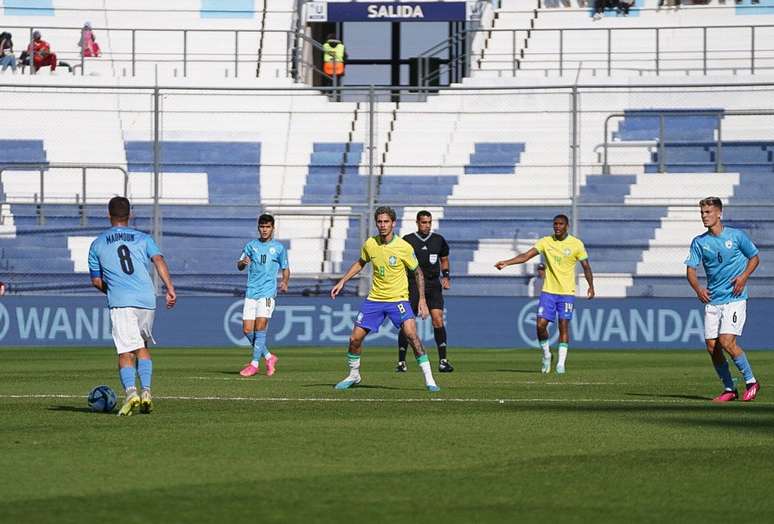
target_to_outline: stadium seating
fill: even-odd
[[[478,50],[470,79],[420,101],[379,101],[374,108],[374,130],[370,129],[367,103],[335,102],[285,78],[286,36],[267,31],[251,45],[239,45],[250,78],[234,78],[232,39],[197,41],[196,29],[267,29],[287,30],[292,22],[292,2],[255,3],[256,11],[222,8],[219,2],[188,2],[181,11],[165,11],[152,2],[134,2],[131,12],[116,3],[83,1],[106,56],[84,75],[0,76],[0,83],[40,85],[55,82],[60,88],[54,93],[29,86],[7,90],[15,100],[0,138],[0,165],[34,163],[27,169],[3,169],[0,184],[5,203],[0,210],[0,251],[2,266],[18,291],[82,291],[87,288],[85,259],[90,239],[105,226],[104,201],[126,187],[135,207],[135,227],[152,228],[153,129],[149,91],[142,89],[157,74],[147,61],[136,67],[137,78],[129,80],[128,41],[120,29],[162,27],[174,16],[176,27],[191,29],[188,52],[199,57],[182,68],[182,47],[172,47],[169,63],[159,62],[159,79],[178,88],[163,93],[160,148],[162,246],[183,292],[237,294],[245,279],[233,267],[244,242],[255,235],[256,215],[265,209],[278,215],[277,236],[288,244],[296,291],[318,292],[328,276],[343,272],[358,255],[370,182],[376,204],[396,207],[401,235],[413,231],[415,211],[426,207],[433,212],[436,229],[451,242],[455,294],[529,294],[535,262],[508,269],[506,279],[492,265],[530,247],[538,237],[550,233],[550,219],[558,212],[571,213],[572,178],[569,168],[573,127],[569,89],[556,89],[558,52],[557,34],[533,29],[630,28],[612,38],[616,48],[651,52],[653,41],[643,26],[721,25],[729,15],[737,25],[759,25],[760,72],[753,78],[738,33],[717,30],[712,44],[723,45],[711,80],[746,82],[766,75],[769,11],[730,3],[657,10],[655,1],[640,2],[628,18],[610,16],[592,23],[588,10],[543,2],[537,9],[507,0],[481,19],[492,28],[524,31],[482,33],[472,45]],[[774,198],[769,180],[774,169],[774,135],[767,115],[754,113],[767,105],[765,90],[758,97],[695,87],[709,80],[696,75],[696,44],[677,29],[663,29],[660,42],[665,55],[661,74],[681,74],[681,92],[646,88],[608,89],[606,40],[565,33],[563,66],[586,85],[578,106],[578,231],[589,248],[600,294],[610,296],[689,295],[682,264],[688,239],[702,230],[694,207],[698,198],[714,193],[729,203],[726,219],[750,232],[766,257],[774,253],[771,214],[761,204]],[[52,8],[55,25],[72,27],[63,39],[63,52],[72,54],[84,13],[55,0],[39,14],[17,13],[5,18],[14,24],[33,28]],[[622,54],[609,63],[614,81],[657,85],[665,79]],[[96,82],[91,75],[114,76],[123,89],[106,90],[97,98],[79,90]],[[751,282],[757,294],[774,294],[774,274],[762,267]],[[144,54],[174,38],[162,32],[143,36]],[[35,201],[40,185],[39,166],[45,173],[45,205]],[[184,89],[203,84],[228,90],[205,92]],[[80,165],[87,165],[85,205]],[[242,86],[274,88],[270,91],[238,91]],[[609,166],[602,166],[604,144],[608,146]],[[49,248],[45,263],[32,255]],[[368,150],[369,135],[375,136],[374,149]]]

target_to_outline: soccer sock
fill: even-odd
[[[559,343],[558,348],[558,359],[557,366],[564,366],[566,361],[568,350],[568,343]]]
[[[350,376],[354,377],[359,376],[360,362],[360,354],[355,354],[348,352],[347,355],[348,364],[350,369]]]
[[[253,354],[252,358],[251,363],[254,367],[258,368],[260,363],[260,353],[256,354],[255,343],[256,336],[256,332],[252,331],[253,332],[246,333],[246,337],[250,344],[250,345],[253,350]]]
[[[446,360],[447,338],[445,326],[438,328],[434,328],[434,337],[438,352],[439,359]]]
[[[733,379],[731,375],[728,362],[724,361],[721,365],[715,365],[715,369],[719,377],[723,383],[725,390],[731,391],[735,389],[734,386]]]
[[[549,340],[542,340],[538,340],[540,346],[543,351],[543,358],[550,359],[551,357],[550,347]]]
[[[431,367],[428,356],[424,354],[416,358],[417,364],[418,364],[424,376],[425,381],[426,385],[436,385],[432,373]]]
[[[398,336],[398,362],[405,362],[407,353],[408,345],[408,339],[401,329]]]
[[[262,331],[257,331],[254,333],[253,348],[253,361],[259,361],[261,357],[268,358],[272,355],[268,350],[266,344],[266,330]]]
[[[137,367],[137,371],[140,379],[141,386],[143,390],[151,390],[152,368],[152,359],[138,359]]]
[[[742,352],[740,356],[732,358],[737,368],[743,375],[746,385],[757,381],[754,376],[750,365],[744,352]]]
[[[135,367],[120,367],[119,370],[120,379],[125,390],[128,393],[136,391],[135,378]]]

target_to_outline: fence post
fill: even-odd
[[[83,205],[81,209],[81,225],[85,225],[87,221],[85,214],[85,209],[87,198],[87,185],[86,176],[87,170],[84,165],[82,168],[82,201]]]
[[[183,31],[183,78],[187,77],[187,31],[185,28]]]
[[[607,75],[609,76],[611,75],[612,57],[611,58],[612,52],[612,29],[608,28],[607,31]]]
[[[234,73],[234,77],[237,78],[238,77],[239,51],[239,30],[235,30],[235,41],[234,64],[235,68]]]
[[[706,26],[702,28],[703,38],[703,73],[706,77],[707,73],[707,28]]]
[[[751,28],[751,52],[750,56],[751,68],[751,74],[755,74],[755,32],[756,26],[752,25]]]
[[[363,223],[364,223],[363,233],[364,231],[363,243],[367,239],[369,230],[370,219],[374,211],[375,186],[374,173],[374,145],[375,139],[374,132],[375,110],[375,94],[373,83],[369,88],[368,102],[369,106],[368,129],[368,147],[369,151],[368,158],[368,200],[367,207],[368,211]],[[368,278],[364,278],[361,274],[358,284],[358,295],[365,296],[368,290],[369,284]]]
[[[131,43],[132,47],[131,54],[132,77],[136,76],[136,30],[132,28],[131,33]]]
[[[655,36],[655,43],[656,47],[655,52],[656,52],[655,61],[655,65],[656,75],[659,76],[660,72],[660,31],[658,27],[655,30],[656,35]]]
[[[571,199],[572,234],[577,236],[578,228],[578,151],[579,146],[578,141],[578,90],[577,85],[573,85],[571,93],[571,157],[572,161],[571,172],[571,186],[572,184]]]
[[[155,86],[153,92],[153,141],[153,216],[152,235],[157,245],[161,249],[160,220],[159,198],[160,180],[160,111],[160,94],[159,87]],[[157,272],[154,272],[154,286],[157,296],[160,291],[160,280]]]
[[[718,114],[717,144],[716,145],[716,172],[719,173],[724,171],[722,160],[722,118],[720,114]]]
[[[563,29],[559,29],[559,73],[560,77],[563,76]]]

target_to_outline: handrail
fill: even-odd
[[[720,110],[710,111],[706,110],[656,109],[643,109],[625,112],[617,112],[609,114],[604,120],[604,142],[594,147],[595,151],[601,146],[603,150],[602,174],[610,174],[610,169],[608,153],[610,147],[628,147],[619,142],[609,143],[609,123],[612,118],[619,118],[633,115],[655,117],[659,117],[659,134],[654,144],[658,149],[658,173],[665,173],[666,155],[664,133],[664,118],[670,116],[710,116],[717,117],[718,121],[717,136],[715,142],[716,151],[715,162],[715,172],[720,173],[725,169],[722,160],[722,125],[724,116],[769,116],[774,115],[774,111],[758,110]],[[697,143],[704,144],[710,141],[691,141],[675,142],[682,144],[692,144]],[[637,141],[639,146],[643,146],[642,141]]]
[[[583,52],[587,55],[604,53],[608,77],[613,71],[613,55],[622,55],[626,51],[614,51],[612,43],[614,33],[639,31],[654,32],[653,60],[655,73],[660,75],[662,55],[681,51],[672,49],[662,52],[660,44],[661,34],[665,31],[701,31],[702,47],[700,51],[691,49],[683,52],[700,53],[701,69],[706,76],[708,71],[716,69],[708,66],[708,61],[713,53],[726,53],[724,49],[708,50],[708,33],[714,30],[724,30],[735,29],[750,30],[749,48],[742,50],[749,55],[749,67],[736,67],[732,69],[748,69],[754,74],[757,68],[756,59],[761,59],[756,46],[756,32],[760,29],[774,28],[774,24],[730,24],[728,25],[664,26],[616,27],[531,28],[486,28],[464,29],[421,52],[420,57],[431,56],[447,51],[460,39],[471,39],[470,35],[481,33],[489,34],[496,33],[513,33],[510,53],[499,53],[498,56],[509,56],[507,62],[511,64],[512,76],[516,76],[516,71],[521,68],[521,57],[517,55],[516,35],[521,32],[528,36],[533,33],[557,33],[559,38],[558,65],[560,76],[565,71],[565,34],[569,32],[606,32],[606,45],[604,51],[594,52]],[[458,63],[464,61],[465,67],[470,70],[471,53],[467,52],[452,61]],[[452,67],[451,61],[446,67]]]
[[[37,162],[20,162],[16,163],[0,163],[0,185],[2,185],[2,174],[6,171],[21,171],[34,170],[39,172],[39,193],[33,194],[33,203],[37,206],[38,224],[45,224],[45,217],[43,206],[45,202],[45,188],[44,173],[53,169],[81,169],[81,193],[75,193],[75,205],[80,205],[80,213],[81,223],[85,226],[87,219],[84,208],[87,201],[87,170],[91,169],[112,170],[120,171],[123,175],[123,196],[127,197],[129,177],[127,170],[121,166],[106,164],[80,164]],[[2,203],[7,204],[15,203],[4,198]],[[17,202],[27,204],[30,202]]]

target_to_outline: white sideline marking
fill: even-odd
[[[153,396],[158,400],[207,401],[236,401],[259,402],[350,402],[373,403],[406,403],[429,402],[470,403],[595,403],[629,403],[662,404],[706,403],[710,400],[674,399],[610,399],[588,398],[498,398],[488,399],[466,398],[350,398],[302,397],[298,398],[284,397],[231,397],[209,396]],[[4,395],[0,394],[0,398],[19,399],[47,398],[62,399],[84,399],[87,395],[53,394]],[[772,405],[774,402],[753,401],[757,405]]]

